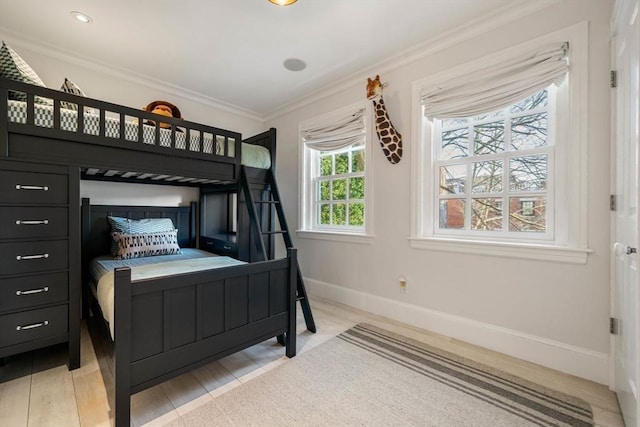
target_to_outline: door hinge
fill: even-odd
[[[611,70],[610,73],[610,84],[611,88],[615,88],[617,87],[618,79],[617,71],[615,70]]]
[[[610,211],[615,211],[616,209],[616,196],[612,194],[610,196],[610,207],[609,205]]]
[[[610,323],[609,327],[610,331],[610,334],[614,335],[618,335],[619,333],[619,320],[613,317],[610,317]]]

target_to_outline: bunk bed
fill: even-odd
[[[0,279],[22,284],[34,278],[65,277],[68,288],[54,300],[37,300],[32,307],[0,307],[0,329],[11,316],[55,314],[59,320],[54,338],[46,336],[55,323],[45,319],[22,327],[29,340],[0,348],[0,356],[68,340],[70,370],[79,366],[80,294],[84,314],[90,305],[95,316],[103,316],[92,285],[90,260],[108,253],[111,237],[107,217],[148,218],[171,218],[177,229],[180,248],[200,248],[200,233],[211,214],[203,215],[195,203],[188,207],[143,207],[93,205],[85,198],[80,211],[79,180],[86,179],[199,187],[201,194],[215,193],[222,188],[241,188],[241,181],[259,183],[273,177],[272,170],[275,160],[274,129],[245,143],[239,133],[177,119],[160,117],[148,112],[0,78],[0,119],[0,221],[13,212],[63,212],[56,224],[64,224],[63,231],[41,234],[55,224],[52,220],[17,220],[21,230],[28,229],[30,234],[0,235],[0,256],[14,259],[15,251],[31,250],[30,255],[17,255],[19,267],[6,276],[0,273]],[[252,255],[234,265],[179,272],[163,276],[132,277],[131,267],[118,267],[113,270],[115,383],[115,418],[117,426],[130,425],[130,395],[216,359],[276,336],[285,346],[288,358],[296,355],[296,290],[299,277],[295,248],[288,248],[286,258],[256,260]],[[246,228],[259,232],[254,203],[244,200],[250,222],[238,222],[238,235]],[[50,295],[48,287],[27,292]],[[12,266],[17,262],[0,260],[0,266]],[[42,246],[47,253],[31,254]],[[265,244],[260,236],[258,246]],[[23,100],[14,100],[19,93]]]

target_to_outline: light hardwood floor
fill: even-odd
[[[90,333],[84,321],[82,327],[82,363],[79,369],[69,372],[66,366],[66,347],[62,345],[7,358],[4,366],[0,367],[0,426],[14,427],[23,426],[108,426],[113,424],[113,377],[110,359],[100,337]],[[615,396],[607,387],[530,363],[347,307],[325,301],[314,300],[312,307],[318,330],[316,334],[307,333],[302,316],[298,318],[298,353],[305,352],[358,323],[365,322],[387,329],[478,361],[551,388],[582,398],[591,404],[597,426],[618,427],[623,426]],[[132,399],[132,425],[160,426],[279,365],[288,363],[283,348],[272,339],[134,395]],[[264,420],[266,425],[277,420]]]

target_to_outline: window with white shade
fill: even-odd
[[[549,104],[555,104],[555,86],[550,86],[506,108],[488,113],[466,118],[434,120],[434,132],[435,170],[437,177],[433,181],[437,222],[434,229],[434,235],[473,235],[489,237],[511,237],[517,239],[553,240],[553,174],[549,173],[555,154],[553,132],[549,134],[549,128],[553,129],[555,117],[550,113]]]
[[[367,122],[369,111],[368,103],[360,103],[356,105],[343,108],[300,124],[301,156],[301,175],[303,179],[301,187],[301,232],[307,231],[332,234],[365,235],[370,228],[370,222],[367,206],[369,202],[369,180],[370,166],[367,161],[369,133]]]
[[[570,107],[584,104],[586,76],[586,28],[576,27],[495,54],[413,83],[414,116],[413,173],[412,247],[503,256],[559,260],[580,263],[586,262],[586,202],[582,190],[586,184],[586,112]]]

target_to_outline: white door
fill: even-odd
[[[617,71],[617,88],[613,89],[613,166],[615,173],[615,187],[616,209],[614,215],[613,239],[614,243],[613,264],[614,279],[612,309],[618,324],[618,333],[613,338],[612,352],[615,356],[615,388],[627,427],[639,427],[638,387],[640,382],[639,325],[639,256],[637,252],[638,244],[638,150],[640,122],[639,112],[639,76],[640,36],[638,10],[640,0],[618,0],[614,11],[612,47],[613,69]]]

